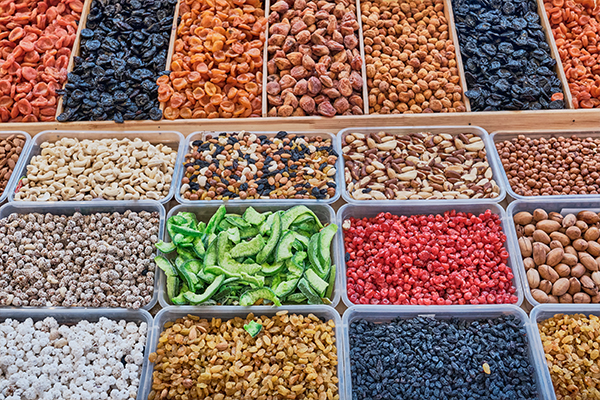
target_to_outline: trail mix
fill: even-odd
[[[267,72],[268,116],[286,117],[290,116],[319,115],[330,117],[337,115],[363,115],[363,99],[362,95],[363,79],[361,72],[363,61],[360,52],[358,33],[359,29],[355,2],[351,0],[280,0],[271,5],[269,17],[269,31]]]
[[[267,19],[264,14],[264,6],[260,0],[191,0],[180,2],[179,13],[180,20],[169,74],[161,76],[157,81],[159,88],[159,100],[165,104],[164,117],[171,120],[182,118],[240,118],[262,116],[262,84],[263,52]]]
[[[24,135],[14,134],[0,140],[0,196],[2,195],[11,177],[17,162],[23,150],[23,148],[26,142]]]
[[[398,398],[416,400],[445,399],[503,399],[538,400],[533,363],[528,356],[528,342],[526,332],[519,320],[513,316],[503,316],[496,318],[479,319],[472,321],[457,319],[442,320],[429,317],[397,318],[390,322],[374,323],[362,319],[351,322],[349,328],[352,398],[358,400]]]
[[[600,216],[597,212],[583,210],[575,214],[569,213],[564,216],[556,212],[547,213],[544,209],[537,208],[531,213],[523,211],[513,215],[520,250],[527,278],[528,287],[534,300],[540,303],[600,303]]]
[[[516,289],[512,282],[514,275],[507,263],[509,255],[505,248],[506,236],[502,231],[500,217],[489,210],[479,215],[451,210],[441,214],[400,216],[382,212],[373,218],[346,219],[342,226],[344,238],[346,269],[346,283],[349,300],[355,304],[436,305],[467,304],[497,304],[517,302]]]
[[[552,56],[538,12],[537,0],[492,0],[480,3],[469,0],[452,0],[454,15],[468,90],[464,94],[469,98],[472,111],[563,109],[565,105],[563,91],[556,70],[557,61]]]
[[[248,315],[245,319],[238,317],[225,321],[215,318],[210,320],[191,315],[166,323],[158,341],[156,352],[150,354],[150,362],[154,364],[152,388],[148,399],[212,399],[248,398],[260,400],[283,398],[324,400],[339,400],[338,383],[338,363],[334,321],[323,321],[311,313],[306,316],[280,311],[274,317]]]
[[[534,138],[523,135],[519,135],[512,139],[495,143],[501,161],[511,187],[516,194],[524,196],[571,195],[600,194],[600,169],[597,165],[600,161],[600,139],[573,135],[568,137],[548,135],[549,137]]]
[[[488,162],[484,142],[480,136],[468,133],[455,135],[440,133],[416,132],[405,135],[397,135],[381,132],[364,134],[356,132],[350,133],[342,139],[345,179],[349,195],[356,200],[402,200],[492,198],[498,197],[500,189],[493,178],[493,172]]]
[[[166,226],[171,242],[160,242],[155,246],[164,254],[174,253],[174,265],[161,255],[154,260],[166,274],[167,296],[173,304],[216,304],[249,306],[267,301],[277,306],[284,302],[299,304],[321,304],[331,298],[336,276],[336,266],[332,265],[331,244],[338,228],[334,223],[324,227],[318,217],[306,206],[297,206],[285,211],[259,213],[252,207],[247,208],[243,215],[228,213],[225,206],[221,206],[208,222],[198,222],[195,213],[181,212],[169,218]]]
[[[454,45],[449,35],[449,26],[444,13],[444,4],[442,0],[419,0],[411,2],[379,0],[361,2],[361,10],[365,48],[365,57],[370,113],[384,114],[442,112],[462,112],[466,111],[462,98],[462,90]]]
[[[568,83],[573,99],[573,108],[600,108],[600,60],[598,47],[600,40],[600,22],[598,18],[598,1],[544,0],[544,5]]]
[[[184,174],[180,191],[183,198],[190,200],[265,199],[327,199],[333,197],[336,192],[335,174],[338,155],[330,137],[296,135],[281,131],[274,136],[258,135],[243,131],[233,134],[222,133],[215,137],[208,135],[203,139],[193,141],[184,162]]]
[[[76,212],[71,216],[33,213],[27,214],[12,214],[0,220],[0,306],[29,306],[44,307],[48,306],[107,307],[140,308],[151,302],[154,289],[154,272],[156,267],[153,261],[154,245],[158,241],[159,221],[158,212],[137,212],[127,211],[123,213],[97,213],[86,215]]]
[[[556,314],[554,317],[541,321],[537,324],[539,330],[547,364],[554,388],[557,400],[577,400],[596,399],[600,398],[600,391],[598,384],[600,377],[600,346],[597,339],[600,334],[600,319],[594,315],[575,314],[571,315]]]
[[[55,120],[59,92],[67,78],[67,70],[83,7],[83,0],[54,0],[38,1],[32,0],[14,1],[8,0],[0,4],[0,122],[46,122]]]
[[[71,324],[59,324],[52,316],[36,322],[29,318],[22,322],[9,318],[0,323],[0,397],[5,400],[108,399],[123,400],[136,398],[139,388],[148,329],[147,322],[118,321],[101,317],[97,323],[84,320]]]
[[[113,120],[119,123],[129,120],[159,120],[163,117],[157,99],[158,95],[157,76],[165,70],[176,0],[131,1],[111,0],[93,0],[87,17],[86,26],[81,32],[80,56],[75,58],[73,70],[69,72],[68,82],[65,86],[63,101],[64,110],[56,119],[61,122],[70,121],[98,121]]]

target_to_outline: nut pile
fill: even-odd
[[[67,70],[83,7],[84,0],[48,0],[44,1],[32,0],[14,1],[1,1],[0,10],[0,122],[43,122],[54,121],[57,108],[58,93],[67,79]]]
[[[573,214],[562,215],[556,212],[547,213],[544,209],[535,209],[533,214],[523,211],[514,215],[518,241],[532,297],[540,303],[600,303],[600,270],[600,215],[591,211],[580,211],[577,215]]]
[[[515,138],[500,142],[495,144],[510,185],[515,193],[522,196],[596,194],[600,194],[600,168],[598,164],[600,160],[600,139],[579,137],[575,135],[569,137],[531,138],[524,135],[519,135]]]
[[[154,257],[154,244],[158,242],[159,216],[157,212],[135,212],[127,211],[123,213],[98,213],[85,216],[77,212],[72,216],[45,214],[12,214],[0,220],[0,306],[56,306],[140,308],[149,303],[153,296],[155,268]]]
[[[157,80],[160,101],[166,103],[164,118],[172,120],[179,118],[240,118],[262,116],[262,84],[263,52],[267,19],[264,14],[264,6],[260,0],[219,0],[217,5],[213,0],[190,0],[180,2],[179,15],[180,21],[177,30],[177,37],[169,75],[164,75]]]
[[[336,189],[335,181],[337,154],[333,147],[332,140],[326,137],[296,135],[281,131],[273,138],[242,131],[236,134],[221,133],[218,137],[207,136],[206,139],[194,140],[184,162],[185,169],[180,192],[186,200],[223,200],[235,198],[243,199],[326,199],[334,196]]]
[[[15,192],[15,201],[80,201],[101,198],[107,200],[135,200],[146,199],[159,200],[168,195],[173,177],[177,151],[164,144],[154,144],[137,138],[133,140],[126,138],[122,139],[80,140],[73,138],[63,138],[55,142],[45,142],[40,145],[40,154],[32,157],[28,166],[26,176],[21,182],[22,186]]]
[[[486,399],[503,400],[507,399],[538,400],[533,363],[529,358],[527,336],[523,323],[513,316],[500,317],[468,321],[456,318],[447,320],[418,317],[374,323],[362,319],[351,322],[349,328],[350,353],[349,358],[351,374],[352,400],[393,399],[427,400],[436,399]]]
[[[573,107],[578,108],[600,108],[600,60],[598,48],[600,37],[600,23],[597,19],[598,9],[596,1],[544,0],[544,6],[550,22],[551,28],[573,99]]]
[[[24,135],[14,134],[0,140],[0,195],[2,195],[10,178],[21,153],[26,142]]]
[[[600,399],[600,393],[598,385],[600,378],[600,346],[597,339],[600,335],[600,319],[596,316],[589,314],[589,318],[582,314],[567,315],[557,314],[555,316],[538,323],[538,327],[548,367],[556,395],[558,400],[573,400]]]
[[[154,363],[152,389],[148,399],[238,399],[245,398],[261,400],[276,398],[330,400],[339,400],[337,370],[338,364],[334,322],[321,320],[312,314],[305,316],[280,311],[273,317],[249,315],[244,319],[238,317],[225,321],[215,318],[209,320],[190,315],[165,324],[165,329],[160,336],[156,352],[150,354],[150,362]],[[260,332],[254,337],[244,330],[244,325],[252,322],[262,325]]]
[[[146,322],[133,322],[111,320],[103,317],[97,322],[81,321],[76,324],[60,324],[53,318],[49,317],[34,323],[30,317],[22,322],[11,319],[4,320],[0,325],[0,395],[2,399],[10,400],[65,399],[77,400],[88,399],[108,399],[123,400],[136,398],[140,382],[148,327]]]
[[[499,196],[500,189],[494,180],[492,170],[488,162],[484,143],[480,136],[468,133],[455,135],[417,132],[401,136],[382,132],[363,134],[358,132],[349,134],[343,139],[342,151],[345,162],[345,180],[350,196],[357,200],[400,200],[492,198]]]
[[[385,114],[435,112],[462,112],[466,111],[462,98],[462,91],[454,46],[449,37],[449,28],[445,17],[443,0],[419,0],[408,3],[398,0],[374,0],[361,3],[361,11],[365,49],[365,56],[370,113]]]
[[[363,99],[362,95],[363,79],[361,73],[363,60],[360,54],[358,37],[359,25],[357,20],[355,2],[351,0],[279,0],[270,6],[268,51],[269,57],[267,69],[268,116],[286,117],[290,116],[319,115],[330,117],[337,115],[363,115]]]

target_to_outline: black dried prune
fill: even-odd
[[[128,120],[159,119],[158,86],[155,79],[166,69],[167,54],[176,0],[93,0],[89,11],[86,28],[81,31],[80,57],[75,57],[74,69],[68,76],[63,95],[64,110],[58,121],[113,120],[119,123]]]
[[[549,46],[537,12],[537,4],[535,0],[452,0],[459,43],[463,61],[467,86],[466,96],[470,99],[472,111],[494,110],[537,109],[560,108],[561,104],[549,101],[554,94],[563,92],[555,70],[556,62],[551,55]]]

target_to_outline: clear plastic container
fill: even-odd
[[[312,314],[323,320],[333,320],[336,326],[335,331],[338,358],[337,375],[339,379],[338,387],[340,394],[340,399],[344,399],[342,392],[344,387],[343,376],[344,354],[342,351],[343,344],[342,322],[339,313],[334,309],[330,307],[319,305],[311,305],[309,306],[285,306],[277,308],[271,307],[250,307],[246,308],[238,307],[221,307],[217,306],[207,307],[196,307],[190,306],[170,307],[164,308],[155,315],[154,322],[152,329],[152,336],[153,340],[149,342],[149,354],[156,351],[160,335],[163,331],[164,324],[189,315],[193,315],[205,319],[219,318],[225,321],[238,317],[245,318],[250,312],[257,316],[272,316],[281,311],[286,310],[291,314],[307,315]],[[147,399],[151,391],[152,381],[152,377],[154,365],[151,363],[145,371],[146,374],[143,379],[145,386],[141,388],[140,394],[142,399]]]
[[[406,205],[421,204],[425,202],[430,205],[439,204],[453,204],[461,202],[480,203],[487,203],[491,202],[498,203],[502,201],[506,195],[504,184],[500,177],[502,173],[502,166],[496,159],[491,156],[491,148],[493,145],[487,132],[482,128],[475,126],[418,126],[414,127],[368,127],[348,128],[340,130],[337,135],[338,147],[342,156],[343,140],[350,134],[356,132],[365,134],[376,133],[383,131],[387,133],[402,136],[417,132],[430,132],[434,134],[448,133],[446,134],[456,135],[460,133],[467,133],[479,136],[484,141],[488,164],[491,168],[493,173],[492,179],[496,182],[500,190],[499,195],[494,198],[464,199],[414,200],[357,200],[351,197],[348,191],[345,179],[345,162],[342,162],[341,169],[341,175],[338,181],[338,186],[341,190],[343,199],[347,202],[353,204],[388,206],[392,204],[399,204]]]
[[[597,200],[590,200],[589,197],[578,196],[559,200],[548,201],[545,197],[534,197],[533,200],[521,200],[510,203],[506,211],[508,223],[508,229],[511,233],[506,235],[510,241],[510,253],[513,254],[515,259],[513,264],[518,271],[525,297],[530,304],[534,306],[541,304],[532,297],[522,257],[519,246],[513,216],[522,211],[533,212],[536,208],[541,208],[548,212],[558,212],[564,215],[568,213],[572,213],[576,214],[580,211],[585,210],[594,210],[600,213],[600,202]]]
[[[334,181],[337,185],[335,195],[328,199],[252,199],[244,200],[237,198],[226,200],[196,200],[194,201],[183,198],[180,192],[182,184],[181,180],[185,175],[183,172],[183,164],[185,161],[185,157],[182,158],[178,169],[180,170],[179,181],[175,183],[176,189],[175,198],[179,204],[233,204],[245,204],[250,201],[269,202],[279,202],[293,204],[302,204],[306,205],[313,204],[331,204],[339,199],[341,190],[340,183],[343,180],[341,152],[337,141],[335,135],[327,132],[310,132],[288,131],[288,134],[302,135],[310,138],[318,136],[325,137],[331,139],[333,149],[339,155],[335,165],[336,173],[334,177]],[[196,140],[205,140],[209,134],[214,138],[218,136],[222,131],[198,131],[187,136],[184,149],[186,153],[191,149],[192,142]],[[263,131],[256,132],[250,130],[246,132],[259,136],[264,135],[270,138],[276,136],[278,132],[274,131],[267,132]],[[227,134],[233,134],[230,130]],[[243,130],[237,130],[238,133]]]
[[[174,167],[174,171],[170,190],[168,195],[158,200],[162,204],[167,204],[174,194],[178,186],[176,183],[181,181],[180,175],[182,172],[181,166],[185,152],[184,138],[181,133],[174,131],[57,131],[44,131],[39,133],[33,138],[26,154],[22,155],[23,162],[13,175],[15,179],[10,187],[7,187],[10,193],[8,199],[11,202],[15,201],[15,193],[22,178],[26,176],[27,172],[27,168],[33,156],[39,155],[41,151],[40,145],[45,142],[55,142],[63,138],[76,138],[79,140],[121,139],[127,138],[132,139],[139,138],[150,143],[167,145],[178,152]],[[99,202],[116,202],[97,198],[90,201]],[[49,202],[35,201],[34,204],[49,203]]]
[[[548,383],[544,374],[544,369],[537,355],[537,344],[532,342],[535,334],[526,313],[518,307],[511,305],[496,305],[494,306],[409,306],[403,307],[397,306],[384,308],[376,306],[351,307],[344,313],[342,321],[343,331],[343,348],[342,353],[347,357],[344,361],[344,371],[343,380],[345,384],[345,399],[352,399],[352,384],[350,355],[349,329],[352,322],[359,319],[363,319],[376,323],[388,322],[398,317],[405,319],[425,316],[443,320],[454,318],[470,321],[483,318],[495,318],[508,315],[514,316],[523,323],[528,335],[528,353],[531,364],[535,370],[535,379],[538,391],[538,400],[548,400]]]
[[[148,358],[150,353],[149,348],[149,344],[153,343],[154,339],[152,335],[153,318],[146,310],[104,309],[26,309],[4,308],[0,310],[0,323],[8,318],[23,321],[30,317],[34,322],[50,317],[54,318],[59,324],[75,325],[81,321],[98,322],[101,317],[105,317],[109,319],[118,321],[123,320],[130,322],[140,323],[145,322],[148,326],[146,345],[144,351],[144,361],[140,373],[140,381],[138,389],[137,400],[144,400],[148,398],[142,396],[142,389],[150,384],[146,381],[152,375],[148,375],[147,370],[149,366]]]
[[[556,396],[547,364],[539,330],[538,323],[550,318],[557,314],[568,314],[566,315],[580,314],[600,316],[600,305],[596,304],[545,304],[534,307],[530,314],[530,323],[533,332],[532,343],[539,359],[540,365],[544,367],[543,370],[548,387],[546,400],[557,400]]]
[[[23,131],[0,131],[0,141],[4,140],[12,135],[21,135],[25,137],[25,143],[23,146],[21,153],[10,178],[5,187],[4,191],[0,193],[0,204],[2,204],[7,198],[10,191],[14,184],[14,181],[18,179],[17,177],[18,175],[17,171],[20,171],[25,160],[27,154],[29,150],[29,146],[31,141],[31,136],[27,133]]]
[[[254,200],[248,200],[240,204],[230,205],[225,203],[228,213],[232,213],[243,214],[248,207],[252,207],[260,213],[268,211],[287,210],[299,204],[292,204],[288,201],[270,202],[266,202]],[[198,221],[203,221],[207,223],[221,205],[211,203],[205,204],[189,204],[179,205],[171,209],[168,214],[166,220],[180,212],[192,212],[196,214]],[[337,269],[335,280],[334,288],[331,299],[331,307],[336,307],[340,300],[340,296],[342,280],[340,271],[342,262],[340,258],[339,242],[337,238],[340,234],[339,225],[338,226],[338,231],[332,241],[331,251],[332,257],[332,265],[336,265]],[[306,206],[311,209],[323,224],[336,223],[335,212],[331,206],[324,204],[310,204]],[[159,304],[163,307],[173,306],[170,301],[166,292],[166,276],[162,270],[158,269],[159,278]],[[164,242],[172,242],[163,224],[161,236]],[[265,309],[269,309],[273,306],[259,306]],[[212,306],[200,306],[204,309],[213,307]],[[171,260],[174,256],[170,255],[165,256]],[[226,308],[238,306],[218,306]],[[304,304],[299,307],[306,307]]]
[[[596,131],[592,132],[570,131],[534,131],[523,130],[519,131],[496,131],[490,135],[491,146],[493,150],[489,151],[488,154],[500,168],[501,174],[501,178],[497,178],[502,181],[502,185],[506,188],[507,196],[507,200],[530,200],[543,199],[544,202],[568,200],[575,197],[583,201],[590,199],[600,199],[600,194],[596,195],[560,195],[538,196],[525,196],[516,194],[509,183],[507,175],[502,165],[501,159],[496,148],[496,143],[507,140],[511,140],[521,135],[525,135],[526,137],[535,139],[544,138],[548,139],[554,137],[576,135],[581,138],[585,138],[590,137],[595,139],[600,138],[600,134]]]
[[[33,213],[47,214],[46,213],[71,216],[76,212],[86,215],[94,213],[110,213],[117,212],[121,213],[129,210],[137,212],[141,211],[158,212],[160,220],[159,227],[159,238],[163,237],[165,228],[165,209],[161,204],[155,201],[144,201],[80,202],[12,202],[0,207],[0,219],[8,217],[12,213],[24,214]],[[140,309],[147,310],[151,310],[156,304],[158,298],[159,284],[158,272],[160,269],[156,266],[155,271],[153,296],[150,302]],[[54,306],[52,307],[33,307],[27,306],[22,308],[30,311],[40,308],[47,310],[63,309],[76,310],[86,309],[93,310],[95,308]],[[0,307],[0,311],[6,309],[6,307]]]
[[[466,212],[476,214],[480,214],[489,209],[494,214],[499,215],[503,232],[508,237],[504,245],[510,255],[506,264],[512,271],[514,276],[512,282],[516,290],[515,294],[518,298],[516,306],[520,306],[523,301],[523,295],[520,283],[519,269],[515,268],[516,258],[521,253],[515,253],[509,236],[514,234],[509,228],[510,223],[503,208],[494,202],[482,203],[474,203],[470,200],[464,200],[460,202],[448,202],[442,204],[425,201],[421,201],[419,205],[403,206],[394,204],[384,208],[377,206],[372,206],[370,202],[362,203],[361,205],[347,204],[341,207],[337,213],[337,223],[339,227],[338,236],[338,248],[340,252],[338,256],[340,263],[339,273],[340,282],[338,287],[341,292],[343,303],[350,307],[367,307],[367,305],[357,305],[351,302],[348,298],[344,239],[342,225],[345,220],[352,217],[357,218],[372,218],[383,212],[389,212],[394,215],[401,215],[442,214],[446,211],[455,210],[459,212]],[[390,305],[377,305],[386,309],[394,306]],[[455,305],[460,308],[469,307],[469,305]],[[492,307],[495,305],[482,305],[482,307]],[[395,306],[397,307],[411,307],[409,306]],[[453,306],[439,306],[443,307],[455,307]]]

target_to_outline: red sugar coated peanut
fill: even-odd
[[[54,121],[57,105],[56,90],[62,88],[67,76],[67,68],[83,6],[82,0],[0,0],[0,122],[21,122]]]
[[[502,230],[499,216],[488,210],[479,216],[452,210],[442,214],[403,216],[381,213],[374,218],[350,219],[344,221],[343,228],[347,270],[346,274],[348,295],[351,302],[358,304],[433,305],[471,304],[504,304],[517,302],[516,289],[512,283],[513,273],[507,265],[508,253],[504,246],[506,237]]]

